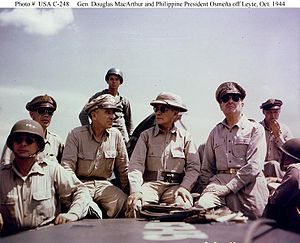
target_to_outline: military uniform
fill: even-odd
[[[274,177],[283,178],[284,172],[280,168],[279,164],[282,158],[282,152],[280,148],[284,143],[293,137],[292,133],[288,126],[277,121],[280,127],[280,137],[275,137],[271,129],[268,128],[265,119],[259,123],[261,123],[265,129],[266,138],[267,146],[267,152],[265,160],[264,171],[265,176],[270,177]],[[259,107],[264,110],[270,110],[272,109],[279,110],[282,105],[282,101],[277,99],[269,99]]]
[[[50,157],[50,159],[59,160],[59,162],[63,151],[64,145],[61,138],[57,135],[47,130],[46,132],[45,143],[45,147],[44,151],[38,154],[38,158],[43,158]],[[3,149],[1,160],[1,164],[9,164],[14,158],[14,156],[11,150],[5,145]]]
[[[113,126],[114,127],[120,130],[121,133],[126,143],[129,139],[133,131],[133,125],[131,112],[131,108],[129,100],[124,96],[122,96],[118,93],[115,97],[115,104],[118,108],[120,110],[116,112],[116,115],[114,119]],[[120,69],[114,68],[110,68],[112,69],[109,69],[105,76],[105,80],[108,81],[110,75],[115,75],[119,76],[121,85],[123,82],[123,74]],[[84,107],[80,114],[79,113],[79,118],[82,125],[88,125],[89,123],[88,114],[84,111]],[[109,94],[109,89],[105,89],[99,92],[98,92],[92,96],[89,100],[89,102],[94,99],[104,94]]]
[[[68,212],[76,215],[80,219],[86,216],[91,199],[88,191],[78,179],[67,172],[57,163],[45,159],[34,164],[28,175],[24,177],[19,174],[12,163],[0,166],[0,176],[1,180],[0,187],[0,209],[4,222],[4,227],[11,231],[16,230],[27,229],[45,225],[52,222],[59,212],[58,203],[56,197],[57,192],[62,200],[70,197],[74,198]]]
[[[96,141],[94,133],[90,124],[73,129],[68,135],[62,159],[62,164],[65,168],[74,172],[81,181],[87,186],[94,201],[102,206],[106,211],[108,217],[117,217],[119,213],[125,210],[124,205],[127,199],[127,195],[124,193],[125,188],[128,184],[128,157],[124,141],[120,131],[115,128],[106,129],[104,136],[101,139],[101,141]],[[113,185],[109,180],[112,176],[113,172],[120,181],[121,189]],[[101,102],[103,96],[99,96],[96,100],[99,98],[100,106],[103,105]],[[95,105],[93,103],[92,105],[93,110]],[[113,97],[110,95],[103,95],[108,96]]]
[[[138,192],[142,193],[144,203],[153,203],[164,202],[170,204],[175,203],[174,192],[181,186],[190,191],[198,178],[200,165],[199,157],[196,146],[189,132],[182,128],[177,127],[174,123],[173,128],[167,132],[161,129],[156,125],[142,132],[132,154],[129,165],[129,177],[131,194]],[[176,101],[172,102],[171,98],[176,97],[175,95],[166,93],[161,93],[155,101],[151,102],[151,105],[168,103],[169,105],[177,107],[180,102]],[[187,108],[180,107],[185,112]]]
[[[202,186],[207,187],[207,185],[220,185],[225,186],[231,190],[226,196],[219,196],[215,193],[210,191],[204,191],[196,205],[203,208],[210,208],[221,205],[226,205],[233,211],[240,211],[252,219],[260,217],[267,203],[269,193],[267,187],[267,183],[262,171],[263,169],[264,158],[266,153],[266,145],[264,129],[260,124],[252,120],[248,120],[245,115],[240,114],[238,122],[231,127],[227,125],[226,118],[211,131],[209,136],[205,145],[204,154],[200,175]],[[233,82],[227,82],[219,86],[216,93],[216,99],[221,104],[222,95],[231,94],[238,94],[243,101],[246,92],[237,84]]]
[[[72,173],[68,172],[59,164],[48,158],[37,158],[37,154],[45,148],[44,135],[44,131],[41,125],[37,122],[33,120],[21,120],[16,123],[11,130],[6,142],[7,147],[15,152],[16,158],[8,164],[0,166],[0,216],[2,216],[0,222],[0,229],[1,233],[7,234],[16,232],[20,230],[24,230],[41,226],[51,223],[59,214],[59,219],[70,220],[72,221],[80,219],[87,215],[90,204],[92,201],[88,190]],[[63,202],[65,207],[68,212],[61,215],[60,202]],[[4,228],[1,232],[2,225]]]

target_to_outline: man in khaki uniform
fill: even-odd
[[[127,202],[128,208],[128,217],[137,216],[140,209],[143,203],[160,203],[175,204],[190,208],[193,204],[193,200],[190,191],[197,179],[199,174],[200,163],[197,149],[189,132],[184,129],[178,127],[174,124],[182,112],[186,112],[187,108],[184,106],[180,97],[172,93],[162,92],[150,103],[154,108],[156,125],[142,132],[132,154],[129,165],[129,169],[130,195]]]
[[[242,110],[246,93],[244,89],[238,84],[234,82],[225,82],[220,85],[216,92],[216,98],[222,111],[226,118],[221,122],[211,131],[205,146],[200,176],[201,181],[204,188],[203,192],[195,206],[203,208],[210,208],[221,205],[226,205],[233,211],[240,211],[250,218],[253,219],[260,217],[267,203],[269,194],[266,181],[262,171],[266,149],[266,144],[264,130],[260,124],[252,120],[247,119]]]
[[[281,109],[283,102],[278,99],[269,99],[265,102],[259,107],[261,108],[265,117],[260,123],[264,126],[265,130],[267,146],[267,154],[265,160],[264,173],[267,178],[268,182],[280,182],[283,177],[284,173],[280,168],[280,162],[282,159],[283,154],[280,148],[285,142],[293,137],[291,132],[287,125],[283,124],[278,121],[280,115]]]
[[[105,76],[105,80],[108,84],[108,88],[98,92],[93,95],[89,100],[90,101],[94,99],[103,94],[108,94],[112,95],[115,99],[115,104],[118,108],[114,117],[113,124],[112,126],[118,129],[121,133],[126,143],[127,143],[133,131],[133,126],[130,102],[128,98],[121,94],[120,95],[119,88],[123,84],[124,78],[123,72],[119,69],[113,67],[108,70]],[[81,125],[89,125],[89,117],[84,108],[83,108],[79,115],[79,120],[80,118]]]
[[[114,115],[116,109],[114,97],[108,94],[104,94],[97,97],[86,104],[85,110],[89,115],[92,121],[91,125],[86,125],[75,128],[70,132],[67,138],[62,160],[62,165],[67,169],[75,173],[80,180],[89,188],[91,196],[96,203],[106,211],[107,216],[111,218],[123,216],[125,211],[127,196],[124,192],[128,183],[128,157],[124,140],[120,131],[112,126]],[[113,173],[120,182],[121,189],[113,185],[110,180]]]
[[[38,122],[43,128],[45,135],[45,150],[37,155],[42,158],[48,156],[51,158],[57,159],[60,162],[64,146],[61,138],[57,135],[49,131],[48,127],[49,127],[54,113],[57,107],[57,103],[52,97],[45,94],[46,95],[41,95],[34,98],[26,104],[26,108],[29,112],[30,116],[33,120]],[[13,160],[14,156],[11,150],[5,145],[2,153],[1,162],[3,164],[9,163]]]
[[[9,234],[14,233],[20,230],[24,230],[42,226],[51,223],[60,224],[80,219],[86,216],[89,206],[92,201],[88,190],[73,174],[66,171],[61,165],[46,157],[38,158],[38,153],[43,151],[45,146],[44,135],[44,130],[38,122],[31,120],[21,120],[14,125],[8,138],[6,144],[14,154],[14,160],[0,167],[0,230],[2,234]],[[67,202],[68,209],[67,213],[60,213],[58,206],[57,194],[63,202]]]

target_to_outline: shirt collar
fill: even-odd
[[[95,141],[97,141],[95,138],[94,132],[93,132],[91,124],[88,125],[88,130],[90,134]],[[111,128],[109,128],[105,130],[105,134],[108,138],[109,137],[111,132],[110,129]]]
[[[156,136],[160,133],[164,133],[165,132],[161,129],[160,129],[158,125],[156,123],[154,130],[154,136]],[[179,131],[179,130],[175,124],[174,125],[173,127],[170,131],[170,133],[175,134]]]
[[[239,120],[232,128],[235,127],[241,128],[245,128],[246,124],[247,120],[248,121],[247,117],[243,114],[241,114],[241,116]],[[219,124],[221,124],[226,127],[229,128],[228,124],[226,122],[226,118]]]

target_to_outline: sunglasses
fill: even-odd
[[[26,144],[29,145],[33,144],[33,143],[37,141],[33,138],[28,136],[15,136],[13,141],[15,141],[13,142],[19,144],[23,143],[24,140]]]
[[[219,99],[224,103],[227,103],[230,99],[230,98],[235,102],[236,102],[240,101],[241,97],[239,94],[227,94],[223,96]]]
[[[159,106],[154,106],[153,109],[155,113],[159,111],[162,113],[164,113],[168,111],[169,110],[167,106],[163,105]]]
[[[53,115],[54,111],[53,109],[45,108],[38,108],[37,111],[39,115],[42,115],[46,113],[51,116]]]

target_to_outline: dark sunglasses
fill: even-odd
[[[159,106],[154,106],[153,109],[155,113],[159,111],[162,113],[164,113],[169,110],[167,106],[163,105]]]
[[[23,142],[24,140],[27,145],[31,145],[33,143],[37,141],[32,137],[26,136],[15,136],[13,141],[18,144],[24,143]]]
[[[38,108],[37,110],[38,114],[42,115],[46,113],[51,116],[53,115],[54,111],[53,109],[45,108]]]
[[[240,101],[241,97],[239,94],[227,94],[221,97],[221,101],[224,103],[227,103],[230,99],[230,98],[235,102],[236,102]]]

